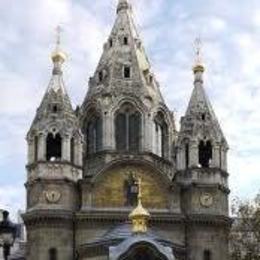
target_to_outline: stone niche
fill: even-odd
[[[142,183],[142,200],[143,204],[146,208],[155,209],[164,209],[168,208],[168,191],[165,184],[162,180],[162,176],[160,176],[158,172],[153,171],[147,167],[140,165],[122,165],[114,167],[103,173],[96,181],[93,188],[92,199],[92,206],[98,208],[111,208],[132,207],[136,202],[132,202],[136,200],[138,187],[137,189],[135,185],[137,179],[141,177]]]

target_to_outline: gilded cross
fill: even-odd
[[[197,39],[196,37],[194,44],[195,48],[196,62],[198,64],[200,64],[202,61],[202,42],[200,37],[198,37]]]

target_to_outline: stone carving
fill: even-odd
[[[127,179],[125,180],[124,185],[125,197],[126,199],[125,206],[135,206],[137,205],[138,189],[138,180],[135,173],[131,172],[130,172]]]
[[[44,191],[45,197],[47,201],[47,202],[55,204],[56,203],[58,203],[61,198],[61,193],[59,191],[51,190],[47,190],[49,191]]]

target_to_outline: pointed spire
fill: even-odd
[[[83,105],[84,107],[90,99],[95,98],[99,95],[107,94],[109,91],[112,95],[115,93],[125,95],[133,94],[135,96],[143,100],[147,98],[157,103],[164,103],[157,80],[152,71],[151,65],[145,51],[135,24],[131,10],[131,0],[118,0],[117,15],[114,25],[106,43],[104,45],[103,52],[98,65],[94,74],[90,79],[88,92]]]
[[[59,25],[56,30],[56,45],[55,49],[52,53],[51,58],[54,65],[51,78],[47,89],[38,110],[37,114],[36,119],[40,118],[42,115],[47,116],[53,112],[49,109],[52,107],[57,108],[55,107],[59,106],[59,110],[71,115],[74,117],[74,113],[69,96],[68,96],[63,79],[62,72],[62,65],[66,59],[66,54],[62,51],[60,46],[61,42],[61,28]]]
[[[66,58],[66,54],[62,51],[60,46],[61,44],[61,32],[62,30],[60,26],[59,25],[56,29],[56,45],[55,49],[52,54],[51,57],[54,64],[53,73],[53,75],[58,75],[62,74],[61,65],[65,62]]]
[[[132,222],[133,226],[133,233],[146,233],[147,231],[147,223],[150,216],[149,212],[142,206],[142,183],[141,178],[138,178],[138,204],[136,208],[130,213],[129,217]]]
[[[53,64],[52,77],[48,88],[47,91],[48,93],[50,90],[54,90],[56,92],[61,89],[62,93],[66,94],[66,92],[62,76],[63,72],[62,71],[62,66],[66,59],[67,58],[65,53],[61,48],[61,34],[62,30],[61,26],[57,26],[56,31],[56,46],[54,50],[51,55],[51,60],[52,58]]]
[[[202,59],[202,42],[200,37],[199,37],[195,39],[195,44],[194,42],[195,48],[195,63],[193,67],[194,77],[195,75],[194,82],[194,88],[188,107],[186,114],[190,114],[194,109],[197,110],[199,104],[203,106],[205,110],[209,110],[210,114],[214,115],[213,109],[210,103],[203,86],[204,81],[203,80],[203,73],[205,72],[205,68]]]
[[[213,108],[204,88],[203,74],[205,70],[204,65],[202,61],[202,46],[201,39],[197,38],[195,42],[196,49],[196,53],[195,64],[193,67],[193,71],[195,76],[194,83],[194,87],[192,93],[184,119],[187,117],[189,121],[191,118],[195,121],[201,121],[197,118],[201,118],[202,123],[210,122],[211,126],[211,130],[221,139],[225,139],[222,131]],[[186,127],[184,123],[181,128],[182,130]]]
[[[118,13],[123,10],[130,10],[131,8],[131,3],[130,5],[129,0],[119,0],[118,3],[117,9],[117,13]]]

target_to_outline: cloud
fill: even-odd
[[[11,218],[14,219],[17,215],[18,210],[25,210],[25,190],[22,183],[14,183],[16,184],[5,185],[0,187],[0,209],[4,209],[9,211],[11,214]]]
[[[214,0],[209,2],[188,0],[182,1],[158,0],[132,0],[134,13],[140,33],[167,103],[172,110],[177,110],[177,121],[184,114],[192,88],[193,77],[191,69],[194,55],[193,44],[194,38],[201,34],[203,41],[204,58],[207,70],[205,76],[205,87],[209,95],[230,145],[230,183],[234,195],[253,196],[260,186],[260,180],[258,172],[260,157],[260,117],[258,111],[260,100],[260,76],[260,59],[259,36],[260,24],[259,20],[260,2],[253,0],[249,4],[241,0]],[[62,44],[69,57],[64,67],[64,76],[67,88],[74,104],[81,104],[86,93],[88,78],[92,75],[98,62],[102,49],[111,29],[115,14],[116,0],[78,1],[66,0],[29,0],[19,1],[0,1],[0,29],[1,33],[0,47],[0,166],[3,178],[0,183],[0,200],[13,204],[13,200],[17,207],[22,204],[23,197],[16,195],[24,192],[22,186],[25,173],[21,164],[25,164],[26,150],[25,136],[49,81],[52,65],[49,56],[54,47],[55,27],[59,24],[63,25]],[[14,186],[6,176],[11,175],[13,179],[20,179]],[[5,196],[3,190],[8,190]]]

